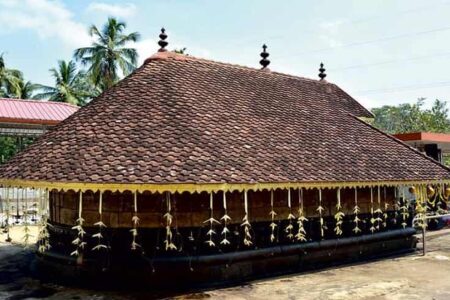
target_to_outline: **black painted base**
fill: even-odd
[[[304,271],[352,262],[376,258],[413,251],[416,246],[415,230],[410,228],[387,231],[368,235],[296,244],[283,245],[259,249],[208,255],[201,255],[193,257],[185,256],[148,258],[147,256],[137,252],[119,256],[103,256],[103,260],[84,259],[59,254],[53,251],[49,251],[43,254],[38,254],[34,268],[35,272],[41,278],[66,284],[87,285],[92,287],[125,289],[130,287],[148,290],[180,290],[237,284],[250,280],[272,276]]]

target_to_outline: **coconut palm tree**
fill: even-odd
[[[128,34],[123,33],[127,25],[123,22],[119,22],[114,18],[109,18],[107,22],[100,31],[95,25],[90,26],[89,33],[95,40],[90,47],[86,47],[75,50],[74,55],[75,59],[89,68],[87,72],[96,86],[104,90],[115,84],[119,79],[121,75],[128,75],[136,68],[138,56],[136,49],[125,47],[130,42],[135,42],[139,40],[140,34],[136,32]]]
[[[34,99],[34,93],[38,90],[40,89],[41,85],[32,83],[33,82],[27,81],[26,82],[22,79],[20,79],[17,83],[17,88],[13,91],[9,91],[7,95],[11,98],[26,99]]]
[[[55,86],[48,86],[40,85],[39,88],[42,92],[36,95],[35,98],[42,99],[47,99],[51,101],[70,103],[76,105],[83,105],[87,98],[91,97],[88,91],[84,89],[85,85],[84,81],[86,76],[81,72],[77,72],[76,64],[72,61],[65,62],[67,61],[60,60],[58,63],[58,68],[54,68],[50,69],[50,73],[55,80]]]
[[[19,81],[22,80],[22,74],[20,71],[13,69],[6,68],[6,64],[4,59],[3,54],[0,54],[0,97],[9,97],[10,94],[16,94],[19,88]]]

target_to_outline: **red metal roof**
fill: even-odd
[[[33,124],[54,125],[64,120],[78,110],[78,107],[67,103],[34,100],[12,99],[0,98],[0,123],[18,123]]]

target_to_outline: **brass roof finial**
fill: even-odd
[[[260,61],[261,66],[262,64],[262,69],[264,69],[270,64],[270,60],[269,60],[266,58],[270,55],[268,54],[270,53],[266,52],[267,47],[264,43],[262,47],[263,48],[263,52],[260,53],[260,55],[262,58]]]
[[[327,70],[324,67],[324,65],[321,61],[319,71],[320,72],[318,76],[319,76],[321,81],[324,80],[325,77],[327,76],[325,72]]]
[[[167,35],[165,32],[165,28],[161,28],[161,32],[159,36],[160,40],[159,39],[158,44],[161,48],[157,51],[162,52],[166,51],[168,50],[164,48],[168,45],[168,42],[166,40],[168,36]]]

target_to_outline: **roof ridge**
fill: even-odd
[[[0,97],[0,101],[6,101],[21,102],[25,102],[42,103],[56,105],[62,105],[76,108],[80,108],[76,105],[64,102],[51,101],[47,100],[26,99],[12,98],[4,98]]]
[[[399,144],[413,151],[437,165],[443,168],[448,171],[450,171],[450,168],[440,163],[432,158],[421,152],[417,149],[405,143],[401,140],[381,130],[370,124],[350,113],[348,114],[360,122],[373,129],[393,140]]]
[[[240,69],[246,70],[264,72],[262,73],[281,76],[283,76],[313,82],[319,84],[327,84],[331,85],[336,86],[334,83],[306,77],[284,73],[283,72],[273,71],[267,68],[265,69],[261,69],[244,65],[210,59],[202,58],[194,56],[182,54],[171,52],[158,52],[151,56],[144,61],[143,65],[144,65],[151,61],[158,60],[173,59],[175,60],[196,61],[213,64],[222,65],[228,66]]]

